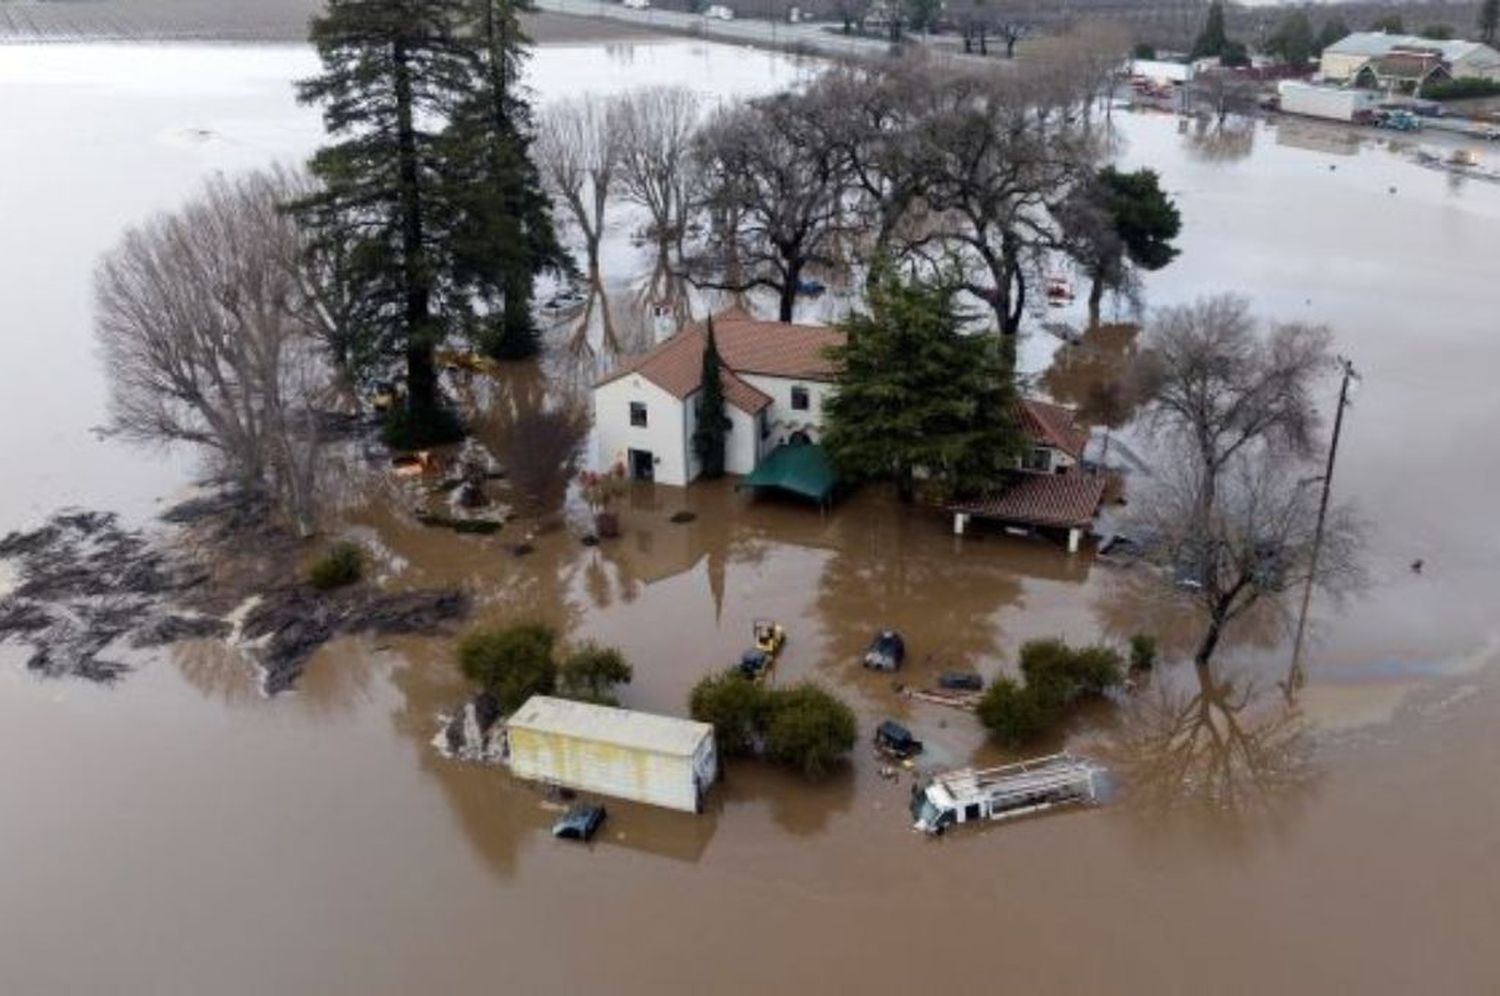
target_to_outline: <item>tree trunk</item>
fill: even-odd
[[[911,466],[904,466],[899,469],[896,478],[898,500],[904,504],[911,504],[915,499],[915,478]]]
[[[401,236],[406,297],[405,312],[407,339],[407,408],[413,422],[418,425],[428,424],[437,407],[437,387],[432,330],[430,326],[430,290],[424,264],[423,208],[413,110],[412,82],[405,45],[398,41],[393,47],[398,127],[398,170],[402,218]]]
[[[801,264],[797,263],[788,267],[785,273],[785,279],[779,290],[779,321],[789,323],[793,321],[795,302],[801,280]]]
[[[1102,299],[1104,291],[1104,282],[1101,276],[1096,273],[1091,276],[1091,286],[1088,301],[1088,318],[1090,328],[1096,328],[1099,324]]]
[[[1211,619],[1194,655],[1194,662],[1201,680],[1208,678],[1212,656],[1216,649],[1222,635],[1222,621],[1216,618]]]

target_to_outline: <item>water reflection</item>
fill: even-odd
[[[1123,777],[1131,810],[1154,824],[1186,809],[1223,827],[1227,839],[1237,840],[1257,829],[1280,824],[1305,801],[1318,779],[1312,756],[1312,737],[1302,715],[1277,695],[1261,693],[1250,680],[1220,678],[1207,669],[1192,669],[1186,688],[1167,675],[1137,695],[1125,709],[1110,754],[1116,771]]]
[[[1139,403],[1130,390],[1128,373],[1136,353],[1140,326],[1133,324],[1103,324],[1088,328],[1078,340],[1065,344],[1055,352],[1052,363],[1041,377],[1041,386],[1053,400],[1077,408],[1083,422],[1115,429],[1122,427],[1133,415]]]
[[[1194,119],[1184,133],[1184,146],[1193,157],[1203,162],[1220,164],[1240,161],[1249,157],[1254,150],[1257,123],[1251,118],[1242,118],[1231,115],[1221,121],[1210,117],[1201,116]]]

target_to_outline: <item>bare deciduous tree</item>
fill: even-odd
[[[840,150],[827,141],[804,96],[786,93],[720,110],[699,133],[695,151],[706,205],[714,219],[703,251],[689,261],[696,282],[703,286],[740,291],[762,286],[777,292],[779,320],[792,321],[799,288],[809,268],[835,266],[838,242],[847,235],[850,175]]]
[[[945,263],[956,256],[966,269],[965,289],[988,305],[1002,334],[1018,333],[1029,284],[1058,236],[1048,205],[1065,198],[1072,186],[1092,174],[1101,150],[1100,139],[1084,126],[1081,111],[1093,94],[1070,78],[1043,73],[1032,79],[990,69],[952,75],[942,87],[947,110],[925,116],[917,137],[925,146],[920,160],[930,179],[926,186],[926,233],[911,244],[911,251],[928,257],[935,251]]]
[[[686,168],[693,135],[701,115],[701,101],[693,91],[681,86],[658,86],[631,91],[618,98],[619,145],[618,184],[623,198],[644,208],[650,217],[651,237],[664,255],[671,249],[680,249],[691,205],[689,185],[692,173]]]
[[[1148,540],[1148,556],[1198,610],[1205,624],[1192,658],[1205,684],[1212,681],[1210,665],[1226,629],[1263,602],[1279,606],[1281,596],[1308,585],[1335,597],[1349,593],[1364,582],[1359,560],[1363,538],[1361,525],[1348,505],[1331,508],[1324,524],[1320,554],[1314,563],[1319,504],[1319,477],[1305,475],[1311,464],[1260,439],[1253,446],[1237,447],[1220,463],[1212,500],[1204,502],[1201,454],[1191,442],[1177,440],[1147,493],[1136,502],[1135,525]]]
[[[125,438],[146,443],[186,442],[206,447],[225,471],[245,485],[269,488],[300,532],[310,533],[314,526],[318,466],[316,408],[329,377],[318,338],[320,318],[312,311],[294,262],[301,258],[301,236],[283,208],[284,178],[257,172],[238,179],[216,178],[182,208],[129,230],[118,247],[105,256],[96,275],[96,332],[109,374],[111,428]]]
[[[591,96],[565,100],[542,110],[535,147],[537,161],[545,185],[562,204],[571,222],[577,227],[583,239],[590,283],[596,287],[601,284],[600,249],[608,200],[615,187],[616,173],[621,161],[621,117],[616,102]]]
[[[1259,336],[1247,299],[1234,295],[1221,295],[1161,311],[1145,335],[1136,370],[1139,395],[1148,400],[1148,416],[1156,427],[1184,439],[1194,452],[1194,464],[1201,476],[1199,496],[1206,509],[1214,504],[1218,478],[1231,459],[1262,444],[1296,459],[1310,454],[1318,422],[1312,389],[1332,367],[1328,328],[1294,323],[1274,325],[1267,336]]]

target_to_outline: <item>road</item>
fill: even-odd
[[[717,20],[698,14],[651,8],[641,10],[626,8],[621,3],[596,0],[535,0],[536,7],[545,11],[614,20],[638,26],[732,43],[740,43],[785,50],[800,50],[835,56],[885,54],[890,46],[884,39],[844,35],[828,29],[828,22],[795,24],[753,19]]]

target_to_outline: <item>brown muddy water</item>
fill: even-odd
[[[1253,762],[1260,781],[1202,785],[1228,804],[1211,807],[1156,792],[1151,717],[1087,716],[1069,735],[1130,774],[1114,806],[924,841],[907,831],[906,782],[886,782],[864,747],[848,771],[815,786],[749,762],[733,764],[701,818],[612,803],[603,836],[587,849],[552,841],[542,798],[496,769],[445,762],[430,746],[437,718],[466,692],[441,639],[342,640],[317,655],[295,693],[266,701],[249,666],[217,645],[180,646],[112,687],[34,680],[0,647],[0,993],[404,993],[479,986],[505,992],[1174,992],[1490,992],[1500,978],[1500,815],[1495,534],[1486,507],[1498,470],[1486,433],[1500,423],[1493,302],[1500,189],[1423,169],[1402,151],[1262,129],[1225,143],[1179,134],[1170,117],[1123,119],[1126,164],[1157,167],[1185,211],[1184,256],[1146,287],[1152,305],[1228,288],[1251,294],[1264,314],[1329,322],[1366,377],[1348,424],[1336,482],[1374,520],[1371,593],[1340,611],[1319,607],[1304,713],[1290,722],[1265,702],[1241,712],[1240,772]],[[735,660],[757,615],[778,618],[791,632],[781,680],[812,677],[842,690],[868,730],[883,715],[903,718],[929,743],[934,766],[997,758],[965,714],[910,703],[854,662],[874,628],[901,627],[914,653],[907,681],[963,664],[999,674],[1031,636],[1119,639],[1159,616],[1114,569],[1048,546],[990,535],[955,541],[942,522],[903,513],[878,491],[861,492],[829,514],[709,487],[635,490],[626,501],[623,538],[592,549],[579,543],[579,508],[516,558],[511,534],[475,538],[424,528],[380,503],[350,510],[345,528],[386,552],[393,586],[462,582],[476,592],[480,621],[539,615],[569,635],[619,645],[637,666],[627,705],[680,713],[692,681]],[[202,172],[300,154],[317,136],[283,87],[309,64],[297,49],[0,49],[0,144],[27,154],[0,157],[0,282],[9,300],[0,377],[0,440],[10,458],[0,495],[0,529],[30,523],[63,502],[122,508],[141,520],[189,469],[93,440],[103,381],[89,347],[87,273],[124,223],[178,198]],[[667,42],[631,53],[544,48],[535,65],[539,89],[676,76],[754,91],[785,83],[796,70],[763,54]],[[1064,397],[1133,344],[1115,329],[1063,350],[1044,386]],[[1225,674],[1264,687],[1286,656],[1281,629],[1246,631],[1224,654]],[[1022,349],[1029,370],[1052,366],[1057,343],[1037,334]],[[1191,695],[1190,676],[1171,676],[1162,695]]]

